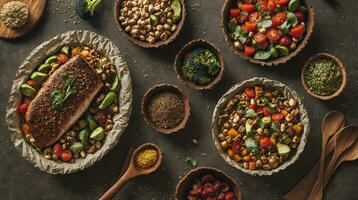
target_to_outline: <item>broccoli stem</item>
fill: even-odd
[[[101,0],[87,0],[87,10],[90,11],[91,16],[95,15],[94,14],[94,11],[98,5],[103,1]]]

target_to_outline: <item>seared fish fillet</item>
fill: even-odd
[[[48,147],[57,141],[81,116],[87,109],[93,99],[102,87],[103,83],[94,70],[90,66],[85,59],[80,56],[75,56],[68,61],[58,69],[45,81],[33,100],[32,100],[25,115],[26,121],[29,127],[29,131],[33,136],[37,144],[41,148]],[[72,95],[64,102],[63,109],[59,110],[54,108],[52,104],[52,99],[51,95],[54,90],[58,90],[63,91],[64,86],[64,82],[61,75],[68,74],[75,76],[75,80],[73,84],[76,92]]]

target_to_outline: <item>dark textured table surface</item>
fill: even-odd
[[[318,0],[312,1],[316,13],[314,33],[309,43],[299,55],[287,63],[274,68],[264,68],[244,61],[229,50],[220,27],[221,7],[224,1],[187,0],[188,14],[183,31],[175,41],[166,47],[158,49],[143,49],[134,45],[116,30],[113,15],[113,1],[106,0],[93,20],[74,24],[70,15],[73,11],[66,6],[72,1],[50,0],[47,4],[43,18],[35,29],[22,38],[11,40],[0,40],[0,123],[0,199],[97,199],[117,179],[126,153],[128,149],[146,142],[153,142],[159,145],[164,153],[164,161],[160,169],[153,174],[137,178],[128,184],[115,198],[129,200],[141,199],[146,200],[153,199],[168,200],[172,198],[178,178],[188,172],[192,168],[183,161],[188,155],[197,160],[199,166],[211,166],[223,170],[240,183],[244,199],[270,200],[279,199],[295,185],[309,170],[319,157],[321,144],[320,125],[324,114],[331,110],[338,110],[344,113],[349,123],[358,123],[358,68],[357,64],[358,8],[357,0]],[[5,111],[12,81],[20,64],[33,48],[58,33],[77,29],[84,29],[94,31],[109,38],[118,46],[130,69],[134,89],[133,110],[129,125],[119,142],[104,158],[91,167],[80,172],[68,175],[50,175],[35,168],[21,157],[11,143],[5,120]],[[255,76],[263,76],[283,82],[298,92],[302,98],[309,113],[312,127],[305,150],[298,161],[286,170],[269,177],[251,177],[227,165],[219,155],[211,139],[210,124],[213,109],[220,96],[234,84]],[[209,92],[200,92],[191,90],[178,81],[174,73],[173,64],[176,52],[189,40],[203,38],[214,43],[223,53],[226,64],[226,70],[222,82]],[[186,129],[176,136],[165,136],[157,133],[147,126],[140,115],[140,102],[144,93],[150,86],[162,82],[177,84],[190,98],[192,109],[192,115]],[[332,101],[324,102],[310,97],[304,90],[300,81],[300,71],[305,61],[311,56],[319,52],[332,53],[342,60],[347,69],[349,80],[346,90],[342,95]],[[336,199],[344,200],[357,199],[358,161],[343,164],[334,175],[325,192],[325,199],[331,200]],[[192,143],[193,137],[199,141],[198,146]]]

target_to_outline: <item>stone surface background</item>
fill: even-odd
[[[184,162],[186,157],[190,156],[197,160],[199,166],[211,166],[223,170],[240,183],[244,199],[266,200],[279,199],[295,185],[310,169],[319,157],[321,144],[320,125],[325,113],[331,110],[338,110],[344,113],[349,123],[358,123],[358,105],[355,101],[358,97],[357,35],[358,5],[355,0],[316,0],[311,2],[316,12],[315,29],[310,42],[300,54],[285,64],[272,68],[266,68],[252,64],[241,59],[229,50],[220,27],[221,7],[225,1],[186,0],[188,14],[183,31],[175,41],[166,47],[158,49],[143,49],[134,45],[118,32],[113,17],[113,1],[104,1],[102,6],[91,21],[73,22],[71,0],[54,0],[47,3],[44,15],[37,27],[22,38],[11,40],[0,40],[0,114],[0,199],[98,199],[118,177],[126,153],[130,147],[134,147],[146,142],[153,142],[159,145],[165,154],[161,169],[151,175],[140,177],[129,183],[115,198],[123,200],[171,200],[178,179],[192,168]],[[5,111],[12,82],[18,67],[31,50],[42,42],[59,33],[77,29],[94,31],[109,38],[118,46],[126,60],[132,75],[134,94],[133,113],[129,125],[117,146],[100,161],[84,171],[68,175],[51,175],[40,171],[25,161],[15,149],[10,141],[5,121]],[[310,116],[312,129],[305,149],[297,163],[283,171],[270,177],[251,177],[227,165],[219,155],[211,140],[210,123],[213,109],[219,98],[234,84],[256,76],[263,76],[280,81],[297,91],[302,98]],[[154,84],[163,82],[177,84],[191,99],[192,115],[186,129],[176,136],[164,136],[152,130],[140,116],[140,101],[145,91]],[[189,40],[203,38],[215,44],[222,52],[225,58],[226,68],[222,81],[210,91],[200,92],[189,89],[176,78],[173,66],[175,54]],[[344,93],[333,101],[324,102],[310,97],[304,90],[300,81],[300,71],[306,59],[319,52],[332,53],[342,60],[347,69],[349,81]],[[325,192],[325,199],[330,200],[336,199],[349,200],[358,199],[356,188],[358,177],[358,161],[343,164],[333,177]],[[200,142],[197,146],[191,142],[194,138]]]

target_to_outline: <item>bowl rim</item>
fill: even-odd
[[[141,114],[144,120],[151,128],[160,133],[168,135],[175,134],[179,132],[180,130],[184,129],[188,120],[190,116],[190,110],[191,110],[189,98],[180,88],[175,85],[171,84],[164,83],[160,83],[153,86],[146,91],[142,99],[141,106]],[[156,94],[163,92],[164,91],[170,91],[176,94],[180,97],[183,102],[184,108],[184,115],[183,119],[179,125],[175,127],[167,129],[155,126],[151,121],[147,113],[147,105],[152,97]]]
[[[346,70],[342,62],[335,56],[331,54],[327,53],[317,53],[306,61],[301,71],[301,82],[303,86],[307,93],[311,95],[311,96],[321,100],[330,100],[338,96],[343,92],[345,87],[346,87],[347,81],[347,75]],[[337,64],[342,74],[342,81],[341,85],[337,91],[332,94],[328,96],[324,96],[313,93],[308,87],[305,80],[305,73],[307,69],[310,64],[319,59],[327,59]]]
[[[230,6],[230,5],[233,0],[226,0],[223,5],[222,7],[221,14],[221,28],[223,33],[225,37],[225,39],[231,50],[232,51],[237,55],[239,55],[242,59],[247,60],[252,63],[262,65],[260,66],[265,66],[270,67],[285,63],[297,55],[302,51],[309,41],[312,35],[314,28],[315,24],[314,23],[315,13],[313,8],[312,5],[309,0],[303,0],[307,8],[308,17],[306,23],[306,31],[305,35],[303,39],[298,45],[296,49],[292,52],[291,52],[286,56],[281,57],[274,59],[265,61],[263,60],[254,59],[253,57],[246,56],[242,51],[237,49],[234,47],[232,39],[228,36],[227,22],[228,10]]]
[[[299,159],[300,155],[303,151],[310,131],[310,124],[308,115],[307,111],[304,106],[302,101],[299,97],[296,91],[290,88],[286,85],[278,81],[269,79],[264,77],[255,77],[250,79],[243,81],[233,85],[219,100],[215,107],[212,118],[211,126],[212,134],[212,139],[220,155],[226,162],[226,163],[239,170],[247,174],[255,176],[269,176],[280,171],[285,169],[291,165]],[[286,96],[294,98],[297,102],[299,106],[301,123],[303,124],[304,128],[303,132],[301,136],[300,142],[295,152],[287,161],[283,163],[278,167],[274,169],[270,170],[251,170],[245,169],[239,166],[234,160],[227,156],[225,151],[221,148],[220,143],[217,137],[218,133],[219,133],[218,128],[217,121],[223,107],[227,105],[228,101],[232,99],[233,96],[244,89],[245,87],[257,85],[259,84],[269,88],[275,88],[279,90]]]
[[[188,180],[189,179],[193,179],[191,176],[195,175],[200,174],[201,171],[209,171],[219,174],[223,175],[223,177],[227,178],[230,182],[231,183],[227,183],[231,186],[235,186],[234,191],[235,189],[237,200],[241,200],[242,198],[242,196],[239,184],[231,177],[228,175],[223,171],[213,167],[198,167],[194,169],[193,169],[188,172],[181,178],[180,179],[177,184],[176,187],[174,196],[175,200],[178,200],[179,191],[181,191],[185,189],[186,188],[182,188],[183,186],[184,181]]]
[[[120,11],[120,6],[122,0],[115,0],[114,3],[114,18],[118,31],[120,32],[128,39],[133,43],[143,48],[156,48],[168,45],[170,43],[175,40],[182,30],[185,22],[185,20],[187,13],[186,14],[185,0],[179,0],[181,4],[182,9],[181,14],[181,18],[177,25],[177,30],[173,33],[171,34],[169,38],[163,41],[159,41],[152,44],[147,42],[145,42],[133,37],[124,31],[122,26],[119,21]]]
[[[183,83],[190,88],[197,90],[209,90],[211,89],[217,84],[221,81],[223,74],[225,70],[224,58],[221,52],[214,44],[207,41],[203,39],[197,39],[191,41],[182,47],[176,55],[175,57],[174,66],[177,78]],[[190,81],[184,78],[181,72],[180,68],[182,67],[181,65],[183,61],[183,58],[186,52],[190,51],[197,47],[205,47],[212,51],[214,53],[218,60],[220,65],[220,71],[212,81],[206,84],[202,85],[197,84]]]

